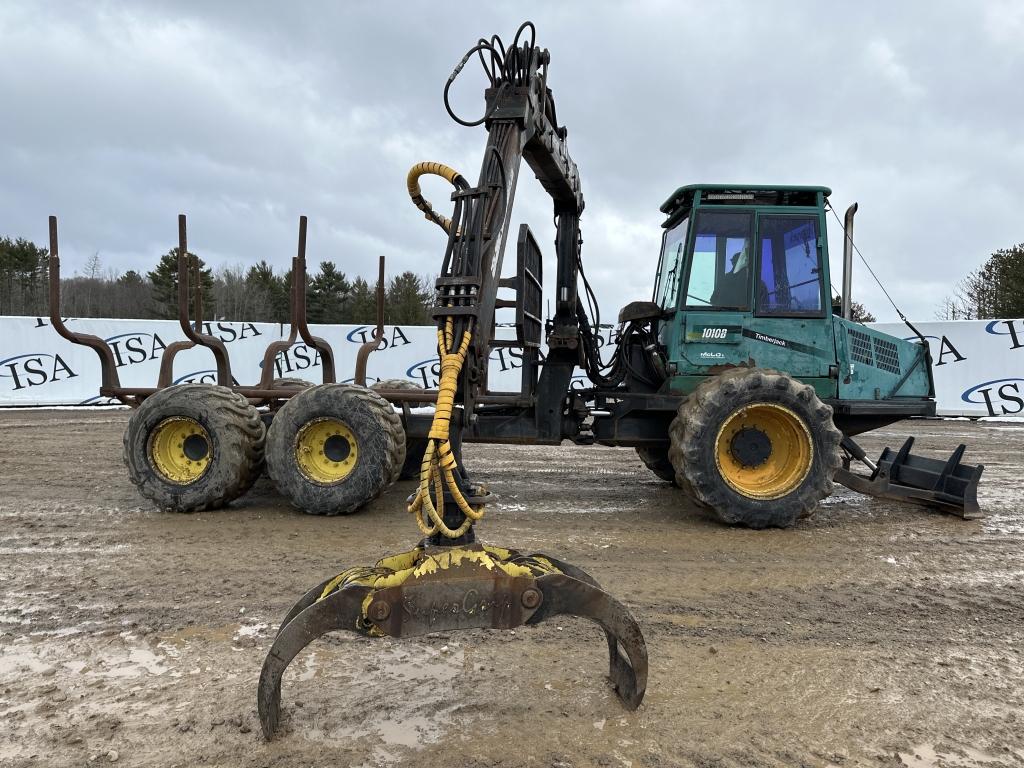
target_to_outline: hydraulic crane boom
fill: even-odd
[[[567,149],[567,130],[557,125],[554,97],[547,85],[548,50],[535,47],[533,24],[523,24],[507,53],[496,39],[481,41],[462,58],[445,85],[445,103],[452,118],[464,125],[485,124],[488,138],[477,187],[456,190],[455,226],[450,231],[441,274],[437,282],[439,300],[434,317],[451,315],[451,306],[460,306],[460,313],[475,320],[480,332],[475,335],[461,385],[466,412],[471,413],[476,399],[486,389],[486,374],[497,295],[521,160],[525,159],[553,201],[556,230],[555,240],[557,267],[555,312],[547,342],[550,351],[542,376],[542,385],[564,394],[574,368],[580,361],[577,310],[577,271],[581,240],[579,223],[584,204],[578,170]],[[471,123],[454,114],[448,101],[449,89],[470,57],[479,55],[491,84],[485,93],[486,109],[482,119]],[[549,430],[557,433],[557,423]]]

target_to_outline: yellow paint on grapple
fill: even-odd
[[[368,587],[372,589],[363,600],[361,620],[371,635],[380,636],[384,634],[368,619],[368,610],[374,599],[376,590],[399,586],[420,579],[443,578],[446,572],[468,567],[479,567],[489,571],[499,571],[510,577],[528,577],[537,578],[544,575],[561,573],[558,567],[547,558],[539,555],[523,556],[512,550],[486,545],[475,545],[470,548],[459,547],[430,552],[418,547],[412,550],[383,558],[371,567],[355,567],[346,570],[325,585],[318,600],[322,600],[338,590],[351,586]]]

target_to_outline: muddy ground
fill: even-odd
[[[814,518],[792,529],[757,532],[720,526],[646,471],[629,449],[466,446],[467,465],[500,496],[478,529],[488,542],[551,553],[587,569],[632,609],[644,630],[651,657],[649,692],[639,712],[624,712],[606,680],[605,646],[596,626],[574,618],[508,633],[475,631],[396,641],[333,634],[296,659],[285,679],[283,733],[271,744],[263,742],[255,712],[256,680],[276,622],[307,588],[340,570],[413,545],[418,533],[402,502],[412,486],[403,482],[361,514],[317,519],[290,509],[265,481],[226,511],[191,515],[164,514],[147,507],[128,482],[119,455],[125,412],[6,411],[0,422],[0,766],[138,765],[313,766],[330,765],[525,766],[1024,765],[1024,457],[1024,425],[934,421],[899,425],[864,439],[873,452],[911,432],[921,453],[948,453],[960,440],[969,444],[969,459],[986,464],[981,499],[991,516],[975,523],[838,491]]]

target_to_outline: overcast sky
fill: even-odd
[[[332,259],[350,275],[374,275],[377,254],[386,255],[390,272],[436,273],[443,250],[442,233],[413,209],[403,188],[407,168],[419,159],[446,162],[475,180],[486,139],[484,128],[461,128],[447,117],[440,97],[444,82],[463,52],[481,36],[499,33],[508,40],[525,17],[538,24],[538,44],[551,50],[550,82],[584,186],[584,260],[607,319],[626,301],[650,298],[661,232],[659,206],[677,186],[698,181],[830,185],[837,210],[859,200],[856,240],[894,297],[911,318],[930,319],[951,285],[995,250],[1024,240],[1024,2],[694,2],[467,3],[46,3],[3,0],[0,11],[0,234],[46,242],[46,215],[60,216],[65,273],[79,271],[96,251],[105,270],[148,269],[176,240],[176,213],[189,214],[191,248],[213,266],[266,260],[283,270],[294,253],[298,215],[310,216],[309,262]],[[514,222],[529,222],[554,272],[550,204],[528,170],[521,177]],[[467,117],[481,114],[483,79],[474,65],[456,84],[455,105]],[[855,294],[882,320],[896,316],[863,268],[855,271]],[[430,180],[424,187],[438,209],[448,211],[446,184]],[[831,231],[835,286],[843,241]]]

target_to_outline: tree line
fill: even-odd
[[[61,314],[66,317],[90,317],[152,319],[177,319],[178,248],[173,248],[161,257],[153,269],[142,273],[132,269],[122,273],[104,271],[98,254],[88,259],[83,273],[61,278]],[[203,260],[189,252],[190,264],[197,265],[203,288],[203,319],[288,323],[293,271],[277,272],[265,260],[247,268],[240,266],[207,267]],[[45,316],[48,312],[48,251],[24,239],[0,238],[0,315]],[[322,261],[316,273],[307,276],[307,317],[310,323],[367,324],[376,323],[376,283],[357,276],[351,279],[331,261]],[[433,279],[407,271],[391,278],[386,287],[385,322],[394,325],[432,325],[430,313],[434,298]]]
[[[958,283],[952,294],[944,298],[936,314],[938,320],[959,320],[1013,318],[1024,317],[1024,243],[1005,249],[997,250],[978,268],[970,273]]]

